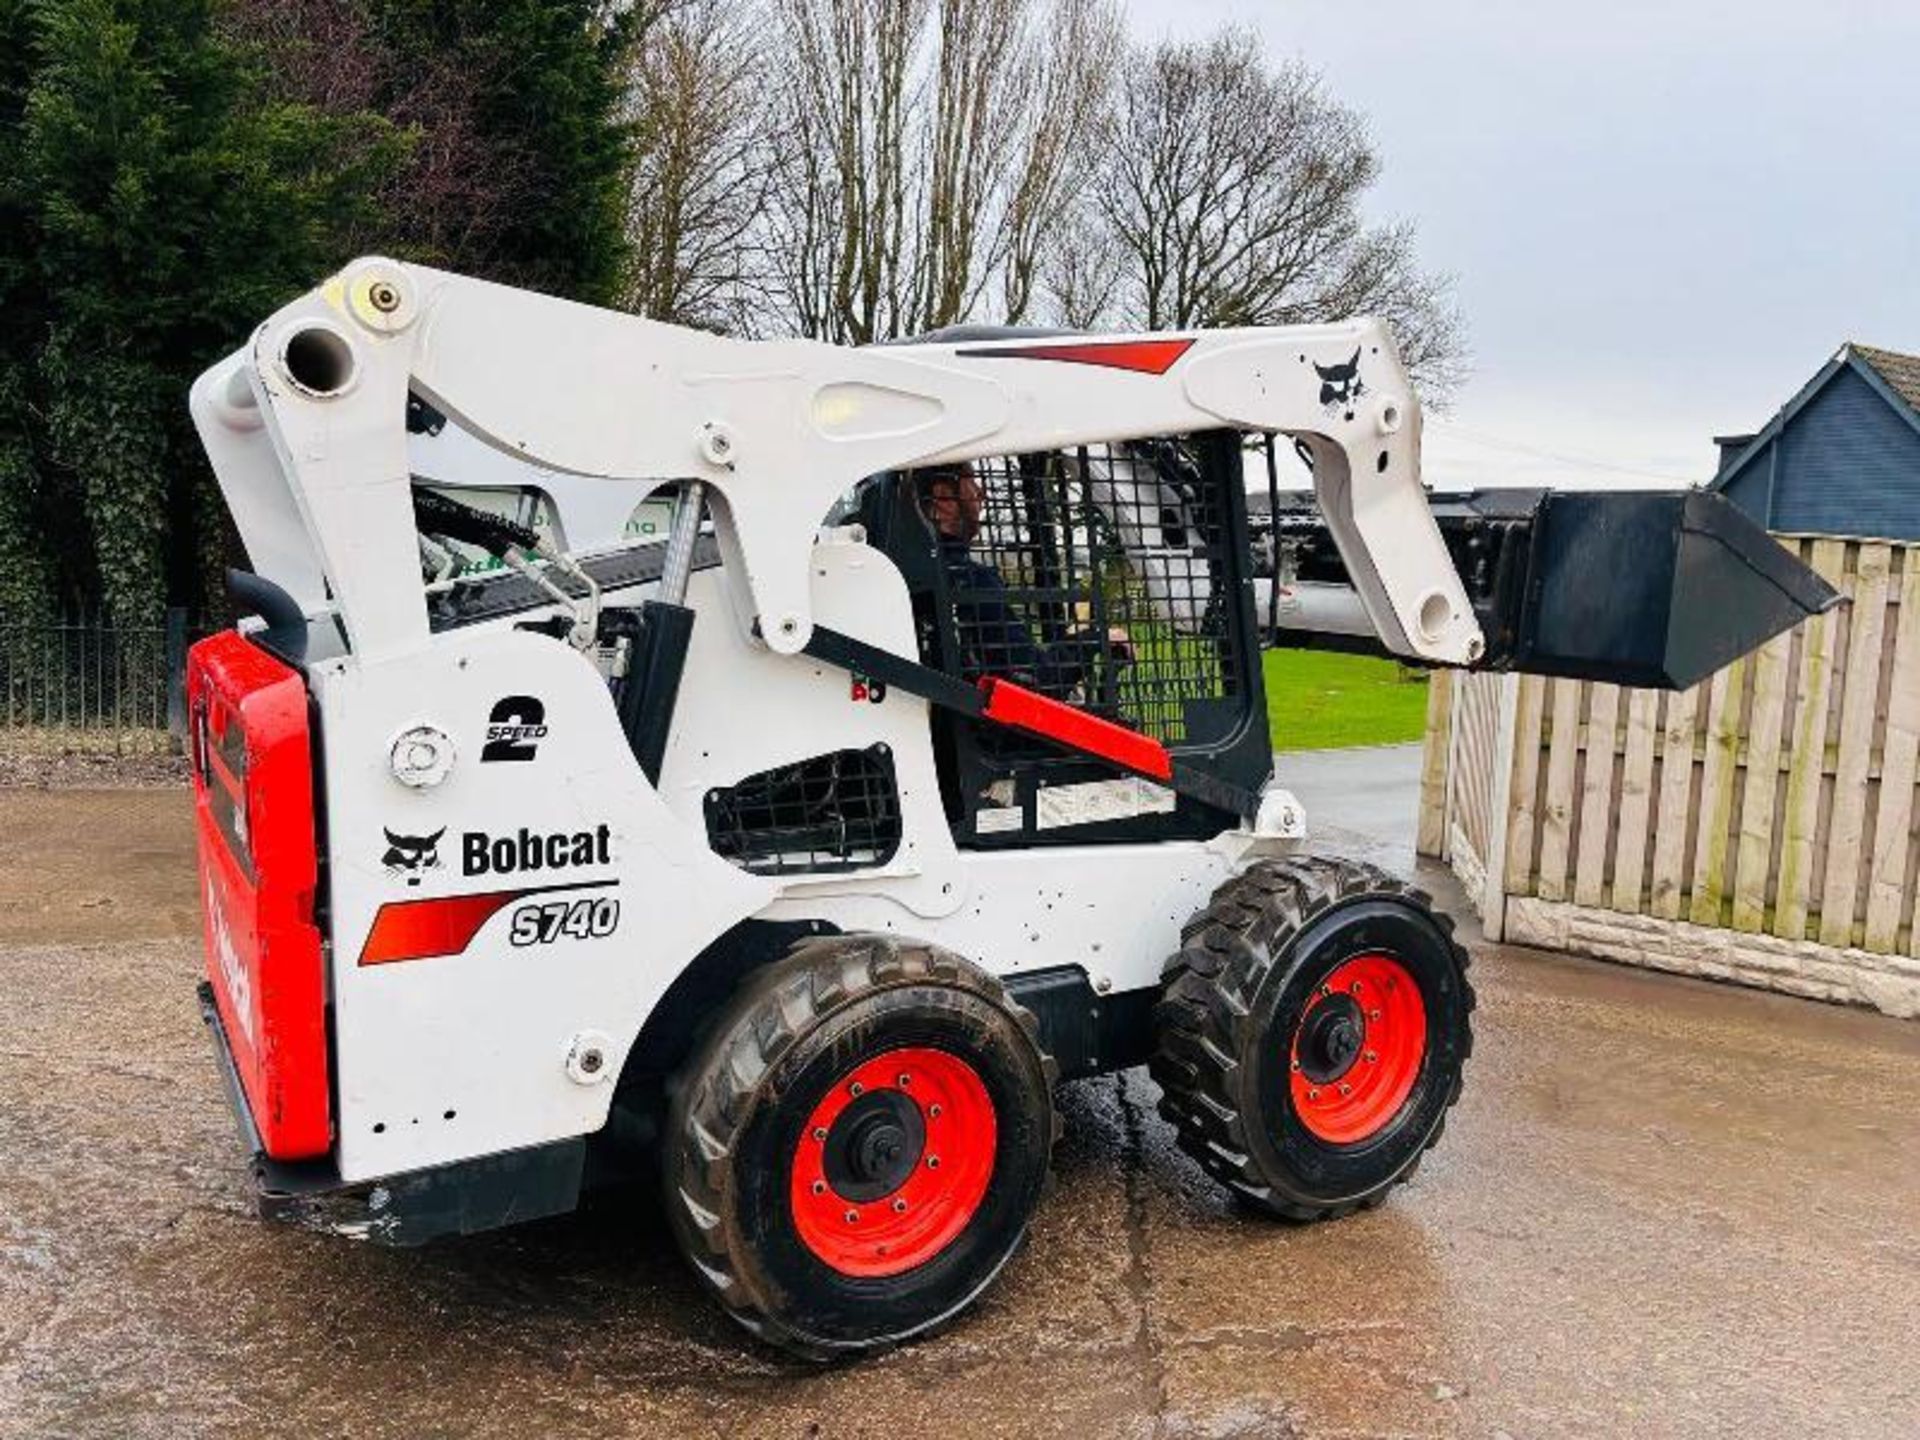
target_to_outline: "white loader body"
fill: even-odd
[[[919,650],[902,573],[852,525],[821,529],[833,506],[865,476],[909,467],[1227,427],[1297,436],[1313,453],[1319,497],[1367,614],[1390,649],[1438,663],[1470,664],[1483,639],[1419,488],[1419,409],[1386,332],[1376,322],[1081,342],[905,345],[876,349],[729,340],[372,258],[284,308],[195,386],[192,410],[257,574],[291,596],[308,621],[307,683],[320,753],[315,794],[338,1178],[350,1183],[588,1134],[604,1126],[626,1056],[654,1005],[693,958],[748,918],[905,934],[949,948],[999,976],[1038,966],[1081,966],[1097,993],[1153,987],[1187,917],[1254,852],[1285,846],[1305,833],[1299,806],[1280,794],[1215,839],[995,851],[959,849],[941,801],[926,700],[897,688],[880,704],[850,701],[848,673],[803,652],[819,626],[912,661]],[[438,632],[429,625],[413,511],[413,476],[447,490],[522,482],[546,492],[572,560],[618,550],[635,507],[658,489],[704,483],[721,564],[696,572],[684,600],[697,616],[657,786],[636,762],[592,653],[515,627],[527,613]],[[717,786],[825,751],[885,746],[897,773],[901,842],[883,865],[828,874],[749,874],[713,851],[702,808]],[[1155,571],[1156,536],[1120,525],[1157,607],[1177,626],[1202,602]],[[404,418],[410,392],[448,417],[445,435],[409,435]],[[1150,781],[1128,779],[1074,803],[1152,805]],[[406,937],[435,926],[443,954]],[[508,702],[534,699],[535,724]]]

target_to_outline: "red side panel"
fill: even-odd
[[[322,1156],[332,1145],[321,937],[313,921],[317,866],[307,692],[301,676],[235,632],[225,632],[198,643],[189,654],[187,681],[199,865],[208,971],[232,1056],[265,1150],[275,1160]]]
[[[1163,745],[1153,738],[996,677],[985,677],[978,682],[986,697],[984,718],[1054,740],[1082,752],[1100,757],[1154,779],[1170,782],[1172,775],[1171,758]]]

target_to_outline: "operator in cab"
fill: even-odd
[[[964,462],[908,472],[921,511],[938,537],[941,562],[953,594],[962,676],[971,681],[987,676],[1008,679],[1052,698],[1063,699],[1089,678],[1097,656],[1104,650],[1122,664],[1133,661],[1132,641],[1125,627],[1109,627],[1103,636],[1092,627],[1037,637],[1009,597],[1006,580],[998,569],[974,557],[973,547],[982,527],[985,492],[972,467]]]

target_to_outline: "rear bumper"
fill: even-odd
[[[292,1162],[276,1161],[266,1154],[246,1099],[211,985],[203,980],[197,988],[201,1013],[213,1042],[217,1065],[245,1154],[258,1211],[263,1218],[392,1247],[413,1247],[444,1236],[469,1234],[573,1211],[581,1194],[587,1145],[583,1137],[368,1181],[344,1182],[331,1158]]]

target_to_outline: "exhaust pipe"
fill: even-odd
[[[305,661],[308,639],[307,618],[297,602],[282,587],[250,571],[230,567],[226,573],[228,593],[237,616],[258,616],[266,622],[265,628],[252,637],[295,669],[301,668]]]

